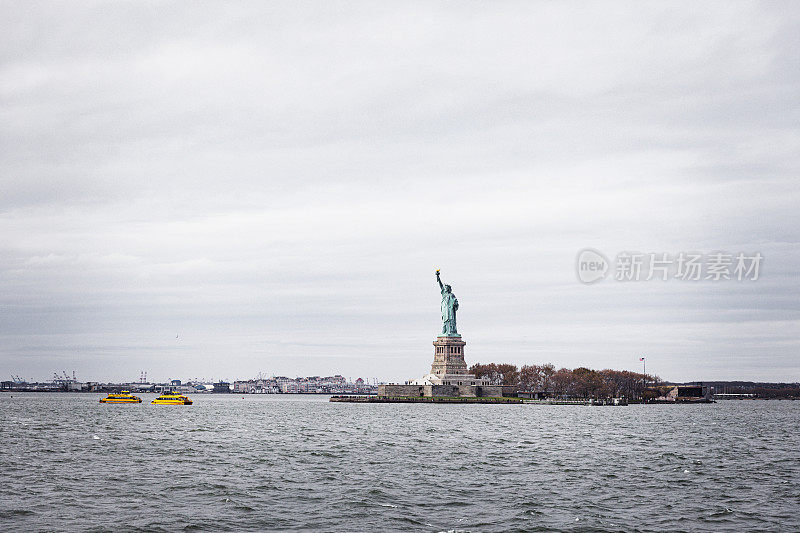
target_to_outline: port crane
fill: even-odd
[[[76,383],[77,381],[74,369],[71,378],[67,373],[65,369],[60,376],[57,371],[53,373],[53,383],[57,384],[61,384]]]

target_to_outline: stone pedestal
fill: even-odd
[[[440,336],[433,342],[435,349],[434,359],[431,369],[431,374],[442,377],[449,375],[468,375],[469,371],[464,358],[464,347],[467,343],[460,338],[462,337]]]
[[[426,375],[419,379],[409,381],[402,385],[398,384],[380,385],[378,391],[378,396],[392,398],[425,397],[448,397],[452,398],[465,397],[503,397],[502,386],[490,385],[488,378],[478,378],[470,373],[464,357],[464,347],[467,343],[459,336],[440,336],[433,342],[434,348],[434,360],[431,367],[431,373]]]

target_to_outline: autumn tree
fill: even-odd
[[[487,364],[476,363],[472,365],[469,369],[470,374],[474,374],[478,378],[485,378],[489,379],[491,383],[494,383],[498,376],[497,365],[493,363]]]
[[[506,363],[495,364],[495,363],[486,364],[476,363],[469,368],[469,372],[479,378],[485,378],[489,379],[491,384],[500,385],[519,386],[519,372],[517,366],[512,364]]]
[[[659,377],[635,372],[606,369],[598,371],[584,367],[573,369],[562,368],[557,370],[552,364],[535,365],[525,365],[519,370],[515,365],[506,363],[478,364],[470,366],[470,374],[489,379],[492,384],[515,386],[520,390],[546,392],[559,396],[565,395],[586,398],[607,398],[616,397],[641,398],[645,396],[646,386],[662,383]]]
[[[520,382],[520,389],[532,391],[546,391],[550,389],[551,379],[555,371],[555,367],[551,364],[546,364],[542,365],[525,365],[519,370]]]
[[[551,375],[552,390],[556,395],[566,395],[571,393],[573,378],[572,371],[566,368],[562,368],[554,372],[552,376]]]
[[[506,386],[519,386],[520,376],[517,366],[509,363],[504,363],[496,366],[499,377],[500,384]]]
[[[519,373],[520,377],[520,389],[528,391],[540,390],[539,383],[538,365],[523,365],[521,368]]]

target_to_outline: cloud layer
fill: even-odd
[[[550,362],[566,366],[637,368],[640,354],[648,354],[648,369],[667,379],[754,379],[798,381],[800,180],[800,8],[790,4],[527,3],[461,4],[278,3],[124,4],[84,3],[4,3],[0,46],[0,371],[43,379],[56,370],[75,368],[83,379],[135,379],[143,369],[152,377],[246,378],[260,372],[292,375],[333,373],[398,381],[423,374],[432,360],[432,340],[439,328],[437,266],[458,297],[468,361]],[[616,252],[759,251],[766,257],[758,282],[659,282],[579,284],[574,273],[575,254],[584,247]]]

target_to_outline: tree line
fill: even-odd
[[[554,396],[564,396],[588,398],[600,398],[623,397],[633,398],[643,396],[646,387],[661,383],[660,377],[636,372],[607,369],[595,370],[584,367],[572,369],[563,368],[557,369],[551,364],[517,366],[509,363],[496,363],[484,364],[478,363],[470,366],[470,372],[478,377],[488,378],[492,384],[516,387],[520,391],[541,392]]]

